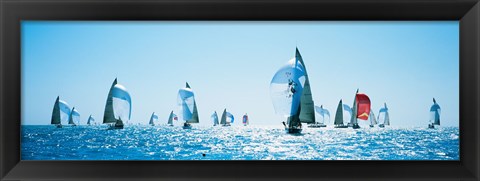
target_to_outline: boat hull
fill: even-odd
[[[313,125],[308,125],[309,128],[317,128],[328,127],[326,125],[322,124],[311,124]]]
[[[191,124],[187,124],[187,123],[183,125],[182,128],[185,129],[191,129],[192,128]]]
[[[56,128],[60,128],[64,127],[60,124],[56,125]]]
[[[361,127],[357,124],[355,124],[351,127],[354,129],[359,129]]]
[[[301,128],[285,128],[286,133],[293,134],[300,134],[302,130]]]
[[[384,128],[386,126],[384,124],[380,124],[379,126],[380,128]]]
[[[334,128],[348,128],[348,126],[346,125],[338,125],[334,126]]]

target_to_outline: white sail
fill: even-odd
[[[69,119],[71,113],[71,109],[70,107],[65,101],[61,100],[60,100],[59,96],[58,96],[55,102],[52,114],[51,124],[60,124],[63,122],[67,122]]]
[[[155,123],[158,119],[158,115],[155,114],[155,112],[153,112],[150,119],[149,123],[150,125],[154,125]]]
[[[79,112],[74,108],[76,107],[73,107],[71,112],[68,124],[74,124],[72,125],[79,124],[80,120],[80,116]]]
[[[440,119],[441,109],[439,105],[439,104],[436,103],[435,98],[434,100],[434,104],[431,106],[430,111],[430,123],[433,123],[435,125],[440,125]]]
[[[193,113],[194,93],[188,88],[183,88],[179,90],[178,95],[178,100],[181,111],[180,117],[185,121],[191,119],[192,119]]]
[[[353,112],[352,114],[352,109],[347,104],[343,104],[343,110],[348,113],[349,116],[348,117],[343,114],[344,122],[345,123],[349,122],[350,118],[351,119]]]
[[[124,122],[130,120],[131,114],[131,106],[132,108],[130,95],[128,92],[125,87],[117,83],[117,79],[115,79],[110,89],[107,99],[105,110],[103,123],[113,123],[117,122],[118,119],[121,119],[123,123]]]
[[[178,93],[177,101],[180,109],[180,116],[183,121],[190,123],[197,123],[199,122],[198,118],[198,114],[195,100],[194,95],[194,93],[190,87],[187,83],[185,88],[181,88]]]
[[[375,116],[373,112],[374,111],[371,111],[369,117],[370,121],[370,125],[376,125],[377,123],[376,117]]]
[[[270,88],[270,93],[274,107],[276,113],[288,117],[297,114],[298,108],[299,110],[300,101],[305,81],[305,72],[303,66],[297,59],[293,58],[285,65],[278,70],[275,74],[271,81]]]
[[[218,116],[216,110],[211,116],[211,118],[215,127],[217,124],[218,126],[219,122]]]
[[[390,125],[388,109],[385,102],[383,109],[382,107],[379,111],[378,120],[378,122],[381,124],[386,125]]]

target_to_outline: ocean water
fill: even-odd
[[[225,127],[201,127],[194,125],[193,129],[184,129],[180,127],[158,126],[127,126],[121,130],[106,130],[106,126],[88,126],[66,127],[58,129],[51,125],[46,126],[22,126],[21,145],[21,160],[28,160],[459,160],[459,129],[455,127],[443,127],[435,129],[419,128],[363,128],[356,130],[350,128],[342,129],[335,129],[331,126],[324,128],[304,128],[302,134],[296,135],[286,134],[282,127],[239,126]]]

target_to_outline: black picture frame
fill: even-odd
[[[480,7],[478,0],[303,0],[144,0],[137,1],[126,0],[0,0],[0,27],[1,46],[0,53],[0,131],[0,180],[128,180],[255,180],[446,180],[467,181],[480,179],[479,138],[479,60],[480,41],[479,37]],[[21,20],[214,20],[271,20],[276,21],[319,20],[460,20],[460,161],[20,161],[21,82],[20,25]]]

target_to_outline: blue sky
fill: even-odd
[[[177,110],[177,93],[187,80],[195,93],[201,125],[211,125],[210,115],[215,111],[221,113],[225,107],[235,116],[237,124],[244,113],[249,113],[251,124],[268,125],[280,125],[283,118],[275,113],[269,93],[269,84],[276,71],[294,56],[296,45],[300,50],[308,71],[315,105],[322,105],[329,110],[333,117],[339,98],[351,106],[356,88],[370,97],[376,115],[385,101],[388,105],[392,125],[401,127],[416,126],[425,127],[428,123],[430,107],[434,96],[442,108],[442,126],[458,126],[459,114],[459,21],[371,22],[324,22],[320,21],[296,22],[204,22],[200,21],[105,22],[22,21],[22,124],[35,125],[50,124],[53,103],[58,95],[81,113],[81,124],[85,124],[90,113],[101,123],[107,95],[112,81],[117,77],[119,83],[126,87],[132,98],[132,113],[131,122],[147,124],[152,112],[157,112],[160,123],[166,123],[171,110]]]

